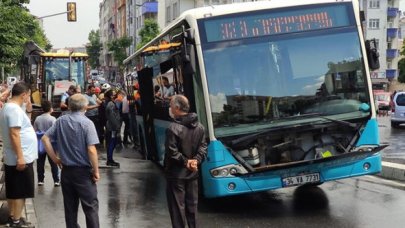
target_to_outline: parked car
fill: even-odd
[[[376,103],[377,114],[385,116],[388,115],[388,112],[391,108],[391,96],[389,92],[379,91],[374,91],[374,99]]]
[[[395,128],[399,126],[401,124],[405,123],[405,92],[396,92],[392,100],[392,104],[391,121],[391,127]]]

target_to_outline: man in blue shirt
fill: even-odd
[[[69,99],[69,108],[71,113],[65,115],[58,118],[54,125],[48,130],[42,138],[42,141],[48,154],[55,163],[62,167],[61,180],[61,184],[64,202],[66,227],[80,227],[77,222],[78,207],[80,199],[86,219],[86,226],[89,228],[99,228],[97,188],[96,184],[99,179],[98,158],[97,151],[95,145],[99,143],[96,130],[93,122],[84,115],[88,102],[86,98],[81,94],[74,94]],[[51,139],[57,142],[58,158],[51,143]]]
[[[84,95],[88,101],[88,104],[87,109],[85,114],[94,124],[96,128],[97,134],[100,141],[101,132],[100,128],[99,119],[98,107],[100,106],[101,102],[95,95],[96,87],[93,85],[89,85],[87,91]]]
[[[77,89],[76,86],[72,85],[71,85],[65,93],[61,96],[61,100],[60,107],[62,111],[67,111],[68,109],[68,101],[67,103],[68,98],[76,93],[77,93]]]

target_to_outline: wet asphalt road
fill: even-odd
[[[382,155],[385,160],[390,160],[398,163],[398,158],[403,164],[405,161],[405,125],[403,124],[396,128],[391,128],[390,123],[390,117],[382,117],[378,118],[380,134],[380,142],[389,144],[389,146],[383,150]]]
[[[199,206],[199,219],[200,227],[233,227],[301,227],[305,228],[324,227],[332,228],[336,227],[403,228],[405,223],[405,183],[385,180],[374,176],[366,176],[325,183],[318,187],[295,187],[247,195],[215,199],[201,199]],[[100,206],[100,222],[102,227],[110,228],[127,227],[151,227],[170,227],[170,221],[165,198],[165,182],[162,174],[162,170],[153,163],[139,159],[139,154],[130,150],[126,150],[116,154],[116,160],[121,163],[121,169],[101,169],[101,180],[98,186]],[[64,215],[61,189],[53,187],[48,166],[47,173],[44,187],[37,188],[37,194],[34,203],[39,227],[52,228],[64,227]],[[390,157],[401,156],[396,149],[400,149],[405,152],[405,140],[401,140],[405,134],[405,128],[390,130],[389,119],[387,126],[383,120],[379,122],[382,141],[386,139],[392,139],[391,146],[383,151],[384,156]],[[85,228],[85,220],[80,208],[79,223]]]

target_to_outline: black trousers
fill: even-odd
[[[124,131],[123,142],[128,142],[130,139],[132,142],[132,137],[130,129],[131,129],[130,126],[130,118],[129,113],[123,113],[122,115],[122,119],[125,125],[124,127]]]
[[[99,117],[97,116],[86,116],[94,123],[96,130],[100,143],[101,144],[102,144],[103,136],[104,138],[104,133],[102,129],[101,130],[101,125],[99,119]]]
[[[85,167],[68,167],[64,166],[62,170],[61,179],[61,184],[63,196],[64,204],[65,216],[66,228],[80,228],[77,222],[79,199],[86,218],[86,228],[99,228],[99,217],[98,212],[99,208],[97,194],[97,187],[95,183],[93,183],[92,176],[91,168]]]
[[[37,164],[37,168],[38,182],[44,182],[45,172],[45,168],[44,170],[46,158],[48,157],[48,160],[51,167],[52,175],[53,179],[55,183],[60,181],[59,176],[59,171],[58,167],[46,153],[44,153],[38,155]]]
[[[167,179],[167,185],[166,192],[169,211],[173,228],[184,228],[186,223],[189,228],[197,228],[197,216],[198,194],[198,179],[189,180],[173,179]]]

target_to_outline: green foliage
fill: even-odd
[[[159,32],[159,27],[156,21],[152,19],[146,19],[144,23],[144,27],[139,31],[139,34],[141,38],[141,42],[136,45],[136,49],[138,49],[145,45],[146,44],[158,35],[160,31]]]
[[[398,71],[399,69],[398,81],[401,83],[405,83],[405,60],[403,57],[398,63]],[[401,50],[400,55],[404,57],[405,55],[405,47],[404,45]],[[403,43],[405,46],[405,41],[404,39]]]
[[[405,60],[403,57],[398,63],[398,68],[399,72],[398,81],[401,83],[405,83]]]
[[[102,46],[101,42],[100,41],[100,37],[99,30],[93,31],[95,30],[91,30],[88,37],[90,44],[86,46],[87,53],[89,56],[89,63],[92,69],[94,69],[100,66],[99,59],[100,53]]]
[[[29,0],[2,0],[0,3],[0,66],[5,67],[6,72],[10,72],[17,67],[22,56],[24,43],[29,40],[33,40],[35,42],[41,47],[45,49],[51,47],[49,41],[46,37],[43,30],[40,28],[39,24],[36,20],[23,5],[24,4],[29,3]]]
[[[126,50],[131,44],[132,43],[132,39],[126,36],[113,40],[107,44],[109,50],[113,52],[114,60],[117,62],[120,69],[121,71],[123,68],[123,62],[126,57],[127,57]]]

